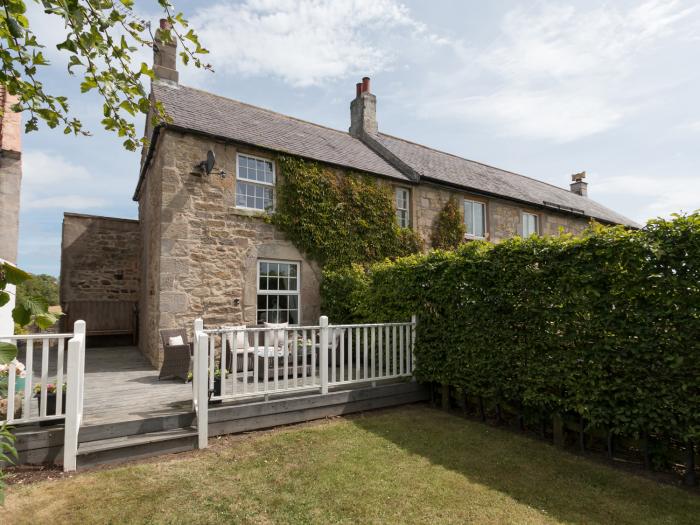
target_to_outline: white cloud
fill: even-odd
[[[392,61],[393,53],[390,46],[384,45],[394,32],[424,35],[429,42],[440,43],[439,37],[427,33],[424,25],[414,20],[405,6],[393,0],[247,0],[242,3],[222,2],[198,10],[191,22],[198,32],[201,40],[211,53],[207,58],[218,72],[228,75],[269,75],[280,78],[287,83],[299,87],[315,85],[352,74],[372,73],[388,66]],[[185,76],[193,74],[185,71]]]
[[[53,208],[71,210],[79,210],[104,206],[108,205],[108,201],[102,197],[96,195],[105,194],[106,188],[100,185],[85,167],[74,163],[58,155],[44,152],[31,150],[24,153],[23,158],[23,171],[21,195],[21,208],[26,209],[44,209]]]
[[[644,174],[624,175],[605,177],[593,173],[589,176],[591,188],[595,192],[593,197],[618,202],[617,210],[642,223],[651,217],[669,217],[672,212],[692,212],[700,209],[700,178],[668,175],[661,177]]]
[[[456,55],[464,66],[452,67],[453,73],[434,75],[437,80],[429,87],[431,94],[420,109],[422,115],[477,120],[497,128],[502,134],[566,142],[593,135],[615,127],[652,100],[654,95],[673,84],[660,70],[651,71],[646,61],[670,35],[678,36],[692,22],[697,23],[698,9],[686,6],[676,0],[651,0],[628,10],[611,4],[588,10],[560,4],[540,3],[534,8],[518,8],[506,13],[492,45],[481,49],[472,49],[457,43]]]

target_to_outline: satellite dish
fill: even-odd
[[[209,175],[212,171],[214,167],[215,163],[215,155],[213,151],[208,149],[205,167],[206,176],[207,175]]]

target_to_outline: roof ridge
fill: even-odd
[[[386,136],[393,139],[398,140],[429,150],[465,161],[470,162],[507,173],[517,176],[543,184],[559,190],[564,191],[578,197],[585,198],[569,191],[565,188],[536,178],[488,164],[483,162],[465,158],[455,154],[441,150],[386,133],[380,132],[378,134]]]
[[[266,112],[274,115],[299,122],[345,135],[361,143],[357,138],[352,136],[349,132],[344,131],[334,128],[282,113],[266,108],[214,93],[198,88],[178,84],[177,87],[200,92],[214,97]],[[159,85],[172,88],[173,86],[162,82],[158,82]]]

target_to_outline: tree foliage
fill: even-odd
[[[38,274],[23,282],[17,286],[17,301],[21,303],[28,299],[38,299],[50,306],[59,305],[59,287],[58,280],[53,276],[45,274]]]
[[[515,238],[494,246],[483,242],[469,243],[452,252],[438,250],[371,266],[367,272],[324,272],[323,303],[336,306],[332,322],[404,320],[417,313],[416,374],[419,379],[451,385],[473,394],[524,407],[533,413],[548,414],[555,412],[580,416],[591,426],[627,436],[658,435],[681,440],[700,440],[700,213],[653,221],[640,231],[594,226],[582,236]],[[343,303],[342,296],[353,298]]]
[[[435,227],[430,238],[430,241],[433,247],[443,250],[453,250],[459,246],[464,240],[464,235],[466,232],[457,200],[452,196],[445,204],[437,217]]]
[[[152,47],[157,44],[149,23],[135,16],[133,0],[33,0],[43,7],[46,14],[59,18],[65,26],[65,40],[55,47],[68,57],[67,74],[82,76],[81,89],[83,93],[97,90],[103,102],[103,127],[124,138],[123,146],[134,151],[145,139],[140,137],[133,120],[137,113],[147,114],[151,106],[144,82],[153,78],[153,72],[147,63],[134,64],[132,58],[138,47]],[[68,100],[65,96],[49,93],[40,79],[40,70],[50,65],[43,51],[44,47],[33,32],[31,21],[26,17],[26,0],[3,0],[0,10],[0,58],[2,65],[0,80],[10,94],[18,96],[20,101],[11,109],[29,113],[24,129],[28,132],[38,129],[41,120],[51,128],[61,128],[65,134],[87,134],[80,120],[70,115]],[[201,55],[207,53],[181,13],[174,13],[168,0],[156,0],[171,28],[161,31],[161,41],[175,40],[183,46],[180,56],[184,63],[192,63],[197,67],[212,68],[201,61]],[[161,104],[157,104],[153,116],[157,121],[168,118]]]
[[[396,220],[391,191],[388,186],[377,182],[374,178],[358,174],[339,174],[314,162],[283,155],[278,158],[281,174],[277,187],[276,208],[270,221],[282,230],[299,249],[322,265],[333,268],[374,262],[418,252],[423,244],[420,238],[412,229],[399,227]]]

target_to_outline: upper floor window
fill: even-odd
[[[486,229],[485,220],[485,204],[481,202],[468,200],[464,199],[464,221],[466,229],[466,236],[472,238],[485,238]]]
[[[267,210],[273,208],[273,192],[275,180],[275,172],[273,162],[267,159],[253,157],[248,155],[238,154],[237,159],[236,204],[237,207],[259,210]]]
[[[396,188],[395,195],[396,193],[396,213],[399,226],[405,228],[409,226],[410,222],[410,194],[408,189],[404,188]]]
[[[529,213],[522,213],[522,237],[528,237],[534,234],[539,234],[539,219],[538,215]]]

